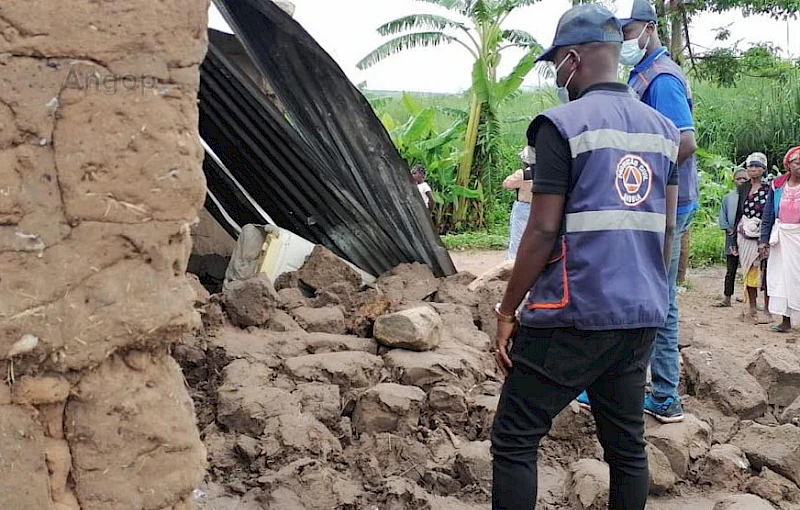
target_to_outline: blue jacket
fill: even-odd
[[[669,176],[677,158],[680,134],[672,122],[625,91],[593,90],[574,101],[548,110],[540,115],[551,121],[569,145],[572,155],[562,234],[548,264],[529,292],[528,300],[521,313],[521,323],[527,327],[542,328],[572,327],[584,330],[603,330],[660,327],[665,323],[668,307],[668,286],[663,254],[666,220],[666,189]]]

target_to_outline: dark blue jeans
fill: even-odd
[[[611,481],[609,509],[644,510],[649,488],[647,457],[645,451],[643,405],[645,390],[646,368],[650,357],[656,329],[645,329],[592,332],[572,329],[542,329],[522,328],[516,333],[510,354],[514,365],[504,385],[491,435],[493,459],[493,510],[530,510],[534,508],[537,496],[537,453],[540,440],[550,429],[554,417],[585,389],[590,397],[599,439],[604,449],[604,457],[610,468]]]

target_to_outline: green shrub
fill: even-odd
[[[720,263],[724,261],[724,256],[725,234],[716,223],[711,224],[707,223],[697,223],[692,226],[691,234],[690,259],[692,267],[701,267]]]
[[[465,232],[467,233],[443,235],[442,239],[445,245],[448,250],[467,250],[471,249],[480,250],[505,250],[508,246],[508,235],[504,235],[496,233],[482,232]]]

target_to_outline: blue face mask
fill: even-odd
[[[556,93],[558,98],[561,103],[568,103],[570,100],[568,86],[575,74],[577,70],[576,68],[569,76],[564,86],[557,87]],[[557,74],[560,69],[570,56],[569,53],[561,62],[556,68],[555,72],[557,81]]]

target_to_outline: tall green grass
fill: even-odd
[[[699,145],[711,152],[731,158],[740,163],[750,152],[764,152],[773,163],[778,164],[789,148],[800,143],[800,72],[795,72],[782,81],[765,78],[746,78],[732,88],[726,88],[707,83],[694,84],[695,112]]]

